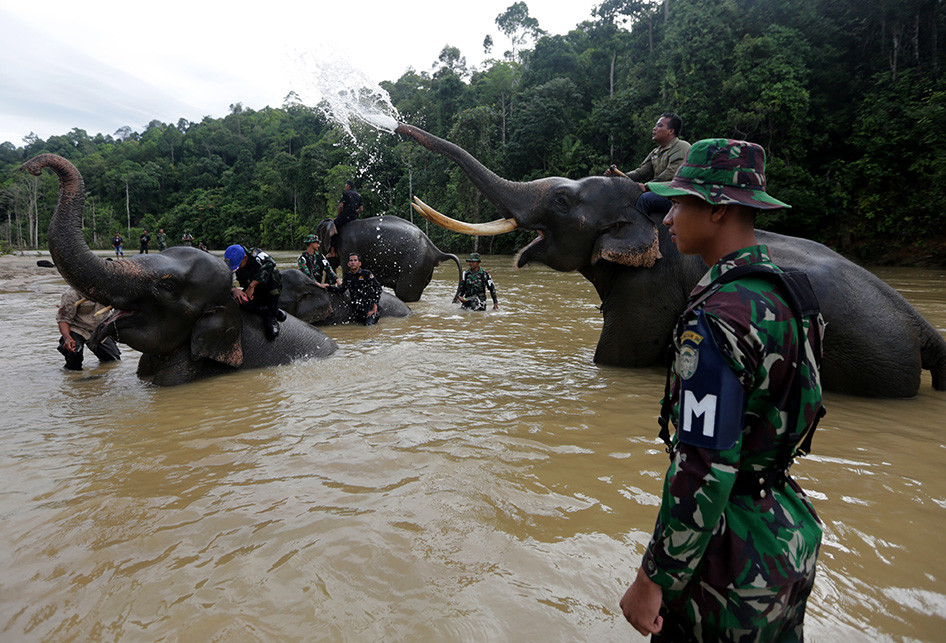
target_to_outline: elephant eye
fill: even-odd
[[[561,191],[554,194],[554,204],[559,207],[565,208],[569,207],[570,203],[569,194],[563,191]]]
[[[163,291],[168,295],[177,297],[178,291],[177,286],[173,281],[163,280],[157,283],[157,287]]]

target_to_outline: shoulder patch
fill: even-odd
[[[707,449],[722,450],[731,448],[737,441],[742,431],[745,402],[745,394],[742,384],[718,347],[702,310],[697,310],[696,326],[690,325],[683,334],[684,340],[677,357],[678,373],[681,379],[678,438],[680,442]]]

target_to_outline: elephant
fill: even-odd
[[[516,268],[537,261],[559,271],[578,271],[593,284],[601,300],[603,325],[593,360],[599,364],[642,368],[662,364],[677,320],[693,287],[708,269],[700,257],[680,254],[659,218],[648,218],[634,207],[641,192],[636,182],[620,177],[592,176],[576,180],[552,176],[527,182],[513,182],[497,176],[459,146],[401,122],[394,131],[455,162],[504,218],[479,226],[452,220],[418,201],[414,207],[440,225],[465,234],[502,234],[518,227],[536,231],[537,237],[515,255]],[[922,370],[931,370],[933,388],[946,391],[946,339],[897,292],[875,275],[819,243],[757,229],[758,242],[766,245],[777,265],[806,271],[826,321],[822,383],[826,390],[865,397],[913,397],[918,394]]]
[[[265,339],[260,317],[240,309],[231,293],[233,277],[228,265],[218,257],[193,247],[175,246],[158,253],[112,261],[98,257],[88,247],[81,231],[81,219],[84,201],[84,181],[72,162],[56,155],[41,154],[25,162],[21,168],[37,176],[47,167],[58,175],[60,183],[59,200],[49,228],[49,248],[55,266],[66,281],[90,298],[116,310],[96,328],[95,338],[111,335],[142,353],[137,370],[138,376],[157,385],[175,385],[234,370],[279,365],[304,357],[325,357],[335,352],[338,346],[320,330],[289,315],[282,323],[279,334],[272,342]]]
[[[423,231],[411,222],[393,215],[382,215],[352,221],[342,226],[336,238],[336,255],[342,265],[349,253],[359,253],[364,266],[372,272],[383,286],[391,288],[399,299],[405,302],[417,302],[432,278],[434,269],[444,260],[451,259],[457,264],[459,276],[462,270],[459,258],[455,255],[440,251]],[[322,248],[329,248],[333,219],[325,219],[317,225],[316,234],[320,237]]]
[[[351,323],[355,320],[349,293],[333,293],[316,285],[315,281],[299,270],[293,268],[281,270],[282,280],[282,291],[279,301],[280,308],[306,322],[317,325],[333,325]],[[401,300],[387,292],[382,291],[379,307],[379,317],[406,317],[413,313],[411,309]]]

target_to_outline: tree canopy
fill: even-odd
[[[662,112],[673,111],[683,118],[682,137],[691,142],[706,137],[743,138],[766,147],[768,190],[794,208],[759,216],[760,227],[819,240],[863,260],[930,260],[946,264],[946,230],[940,208],[946,194],[946,88],[943,78],[944,9],[942,0],[606,0],[567,34],[548,34],[530,14],[526,1],[512,3],[494,22],[509,43],[494,43],[504,54],[472,68],[461,50],[447,44],[429,72],[406,71],[399,79],[382,82],[402,120],[458,143],[496,172],[513,181],[553,175],[575,178],[601,173],[609,164],[634,168],[652,147],[650,128]],[[173,243],[186,231],[215,249],[236,241],[271,248],[295,248],[322,218],[333,216],[345,179],[354,178],[365,201],[365,214],[394,214],[411,219],[410,198],[414,193],[450,215],[473,221],[488,220],[498,215],[451,163],[387,132],[356,124],[351,138],[317,108],[287,99],[283,107],[254,110],[235,102],[225,117],[173,123],[150,122],[140,132],[127,125],[109,136],[77,129],[45,140],[29,135],[20,146],[0,144],[0,235],[7,246],[42,247],[59,186],[53,176],[33,177],[12,170],[36,153],[54,152],[72,160],[83,174],[87,189],[85,228],[90,243],[104,247],[116,229],[126,235],[163,228]],[[442,248],[467,252],[476,241],[419,223]],[[511,252],[529,233],[521,232],[488,241],[493,252]]]

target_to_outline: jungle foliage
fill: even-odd
[[[458,49],[447,46],[429,71],[407,70],[398,80],[381,83],[403,120],[460,144],[501,176],[517,181],[552,175],[575,178],[600,173],[611,163],[632,170],[652,147],[650,130],[662,111],[674,111],[683,118],[683,138],[730,137],[757,141],[768,150],[768,190],[795,207],[761,217],[761,227],[815,239],[874,262],[898,248],[946,264],[942,206],[946,192],[946,85],[943,79],[944,1],[935,0],[604,0],[589,18],[564,35],[546,34],[521,1],[495,19],[510,48],[478,68],[469,68]],[[355,124],[353,141],[315,106],[303,106],[288,98],[283,107],[254,110],[235,102],[225,117],[173,123],[151,122],[139,132],[127,126],[111,135],[90,135],[80,129],[44,140],[29,136],[21,147],[0,144],[0,223],[4,242],[21,247],[42,247],[58,188],[54,177],[33,178],[13,170],[25,160],[41,152],[59,153],[76,163],[86,181],[86,233],[93,246],[105,247],[116,229],[134,249],[140,230],[164,228],[172,244],[186,230],[213,249],[238,241],[268,248],[295,248],[320,219],[333,216],[345,178],[355,177],[365,201],[365,215],[388,213],[417,220],[408,205],[412,193],[452,216],[474,222],[496,218],[495,210],[451,163],[393,134]],[[442,249],[511,252],[531,235],[526,232],[475,241],[428,226],[427,232]]]

